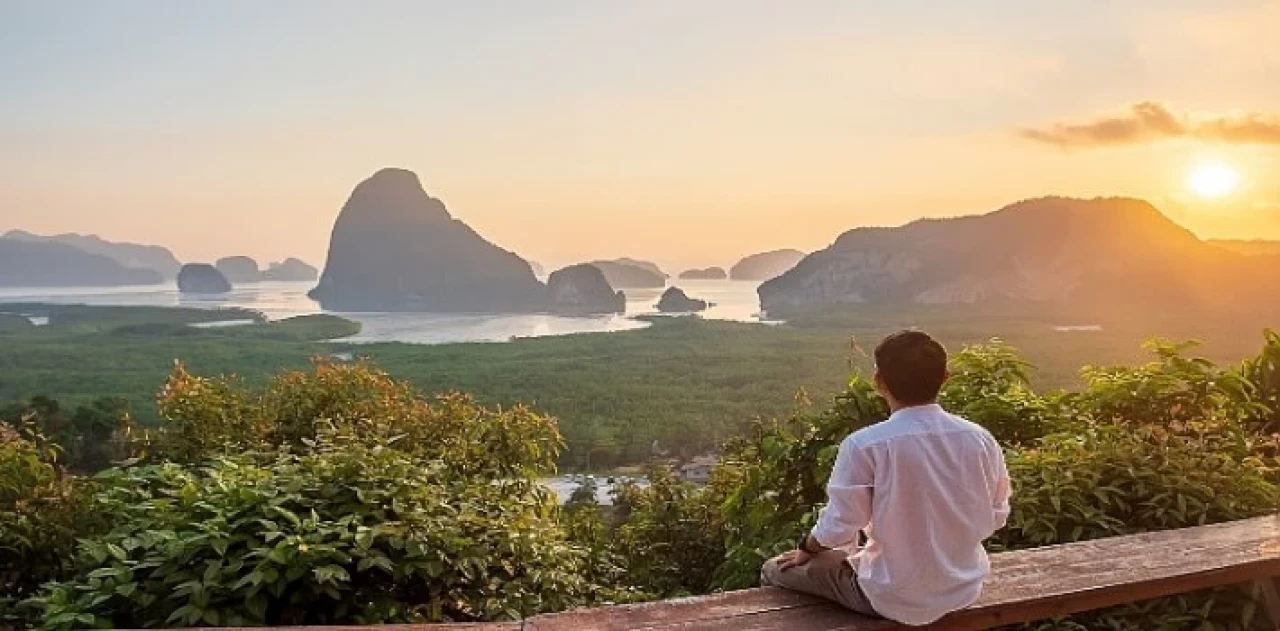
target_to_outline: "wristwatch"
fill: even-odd
[[[814,554],[814,552],[809,549],[808,545],[811,535],[807,532],[802,534],[799,540],[797,545],[797,549],[810,554]]]

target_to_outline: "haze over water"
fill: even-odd
[[[363,343],[386,342],[426,343],[477,342],[500,342],[522,337],[539,337],[580,333],[607,333],[642,328],[648,325],[634,316],[658,314],[655,306],[662,289],[626,289],[627,314],[573,317],[548,314],[452,314],[405,312],[368,312],[335,314],[362,324],[362,333],[342,341]],[[272,320],[326,312],[306,295],[315,282],[263,282],[238,286],[232,292],[222,295],[183,295],[172,285],[120,287],[18,288],[0,288],[0,303],[23,302],[45,302],[71,304],[179,307],[214,309],[239,307],[259,311]],[[760,322],[756,282],[721,280],[681,280],[673,283],[691,296],[715,303],[700,316],[709,319],[754,322]]]

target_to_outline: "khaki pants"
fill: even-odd
[[[840,550],[826,550],[813,556],[809,562],[802,566],[790,568],[784,571],[778,568],[779,558],[771,559],[764,564],[761,574],[761,585],[778,587],[813,595],[835,602],[853,611],[866,615],[879,617],[857,583],[855,572],[849,562],[847,552]]]

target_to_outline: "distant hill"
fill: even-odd
[[[55,287],[149,285],[162,283],[165,279],[159,271],[125,267],[110,257],[86,252],[76,247],[55,241],[45,240],[33,241],[8,237],[0,239],[0,287]]]
[[[734,280],[755,281],[765,281],[776,277],[789,270],[802,260],[806,256],[802,251],[791,249],[781,249],[747,256],[731,267],[729,271],[729,277]]]
[[[12,230],[1,237],[7,239],[16,239],[28,241],[57,242],[75,247],[85,252],[106,256],[127,268],[153,269],[159,272],[167,279],[174,278],[181,267],[181,263],[177,259],[168,249],[160,246],[108,241],[94,235],[86,235],[71,233],[47,236],[43,236],[20,230]]]
[[[661,269],[658,265],[652,262],[624,257],[623,258],[613,259],[612,262],[623,265],[643,268],[655,274],[659,275],[665,279],[671,276]]]
[[[678,278],[686,280],[722,280],[727,278],[728,276],[724,269],[719,267],[711,267],[703,269],[691,269],[680,273]]]
[[[1248,240],[1215,239],[1207,241],[1211,244],[1240,254],[1252,256],[1263,255],[1280,255],[1280,241],[1266,240]]]
[[[487,241],[466,224],[452,217],[441,200],[428,196],[416,174],[405,169],[385,168],[358,184],[336,218],[326,264],[317,286],[309,294],[325,308],[342,311],[401,310],[448,312],[523,312],[543,310],[549,302],[546,286],[538,281],[527,261]]]
[[[858,228],[844,233],[828,248],[810,255],[785,274],[763,284],[758,291],[763,309],[772,313],[830,304],[886,303],[1040,303],[1099,308],[1120,305],[1210,306],[1228,301],[1277,301],[1275,291],[1280,285],[1280,256],[1272,265],[1205,243],[1142,200],[1115,198],[1085,200],[1053,197],[1022,201],[982,216],[922,220],[893,228]]]
[[[631,259],[621,259],[612,261],[594,261],[589,263],[602,271],[611,286],[616,289],[662,288],[666,286],[666,275],[659,270],[655,271],[656,266],[644,266],[631,263],[623,263]]]
[[[231,256],[218,259],[213,266],[231,283],[236,285],[248,283],[256,283],[262,280],[262,273],[259,269],[258,263],[252,258],[247,256]]]
[[[315,281],[319,275],[318,269],[299,259],[291,257],[282,262],[272,262],[267,269],[262,271],[261,276],[262,280],[271,281]]]

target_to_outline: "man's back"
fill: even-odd
[[[866,547],[855,555],[856,580],[878,613],[909,624],[925,624],[976,601],[990,566],[981,542],[1003,525],[1008,514],[1009,483],[1000,447],[984,428],[946,412],[937,404],[902,408],[882,423],[861,430],[844,439],[828,488],[829,502],[812,534],[823,544],[850,541],[850,528],[862,528],[869,539]]]

